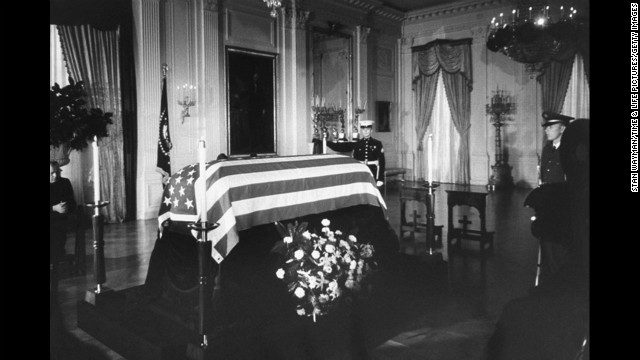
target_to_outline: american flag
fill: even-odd
[[[157,171],[163,175],[163,180],[168,178],[171,173],[170,164],[170,154],[169,152],[172,147],[169,131],[169,125],[167,99],[166,76],[163,80],[161,100],[161,106],[159,128],[159,134],[157,150]]]
[[[386,214],[386,206],[368,167],[348,156],[332,154],[328,155],[313,155],[237,160],[211,161],[206,164],[206,190],[207,218],[210,223],[218,223],[219,227],[207,233],[207,239],[213,241],[212,258],[220,264],[239,241],[238,232],[254,226],[362,204],[380,206]],[[198,221],[203,195],[195,192],[201,181],[205,181],[200,175],[198,163],[194,163],[173,174],[164,190],[158,219],[160,227],[166,220],[171,220],[168,227],[172,231],[199,236],[188,228],[188,224]]]

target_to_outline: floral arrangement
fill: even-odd
[[[372,245],[359,243],[354,235],[346,235],[339,230],[332,231],[329,227],[330,223],[329,219],[323,219],[321,223],[323,227],[321,236],[307,231],[307,222],[284,225],[278,222],[276,224],[283,239],[274,246],[274,251],[284,254],[286,258],[284,266],[278,269],[275,275],[286,283],[289,291],[297,301],[296,310],[298,315],[312,317],[315,323],[317,316],[324,315],[337,305],[340,300],[361,290],[363,280],[369,271],[375,264],[372,258],[374,250]]]

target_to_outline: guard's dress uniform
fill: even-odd
[[[533,207],[536,211],[536,219],[532,226],[532,232],[535,228],[536,235],[540,240],[541,259],[540,264],[540,283],[544,284],[554,277],[567,261],[568,251],[568,244],[571,240],[566,217],[569,210],[566,206],[568,202],[567,198],[566,176],[561,164],[560,149],[553,146],[553,141],[548,141],[543,148],[541,156],[540,173],[541,186],[534,191],[539,192],[539,204]],[[560,123],[567,126],[572,117],[551,112],[544,112],[542,115],[544,119],[543,127],[549,126]]]
[[[344,152],[353,151],[353,158],[368,166],[372,173],[376,181],[384,182],[385,160],[384,151],[382,143],[378,140],[371,137],[358,140],[356,143],[350,142],[339,143],[327,142],[327,146],[333,150],[339,152]]]
[[[560,157],[560,151],[554,147],[550,140],[543,148],[541,156],[541,173],[540,175],[542,184],[556,183],[565,181],[565,174],[561,166]]]

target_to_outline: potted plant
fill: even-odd
[[[104,112],[98,108],[87,109],[85,100],[86,94],[83,81],[75,82],[70,76],[68,85],[61,88],[57,82],[51,87],[50,94],[50,159],[58,161],[62,166],[69,162],[68,156],[71,150],[82,151],[96,137],[100,138],[108,136],[107,125],[113,123],[111,112]]]

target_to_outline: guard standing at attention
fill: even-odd
[[[384,184],[385,158],[382,142],[371,137],[374,120],[360,120],[360,127],[362,135],[360,140],[356,142],[327,142],[327,146],[333,150],[339,152],[344,152],[353,151],[352,156],[355,159],[368,166],[372,173],[376,181],[376,185],[380,187]]]
[[[556,183],[565,181],[565,174],[561,167],[560,158],[560,152],[558,149],[560,145],[562,135],[566,127],[573,118],[568,116],[550,112],[543,112],[542,115],[545,121],[542,125],[548,141],[542,150],[541,159],[541,164],[540,179],[542,184]]]

